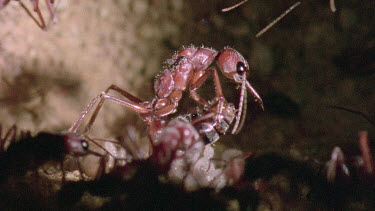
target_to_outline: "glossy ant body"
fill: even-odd
[[[45,21],[39,7],[39,0],[29,0],[31,1],[33,5],[33,9],[38,15],[40,22],[40,23],[36,20],[29,10],[23,3],[23,2],[19,0],[21,7],[23,7],[28,14],[37,24],[42,30],[47,30],[47,28],[45,22]],[[45,0],[48,10],[50,14],[51,19],[54,23],[56,22],[56,18],[53,10],[52,5],[53,4],[55,0]],[[11,0],[0,0],[0,9],[6,6],[10,1]]]
[[[150,102],[143,101],[118,87],[114,85],[112,85],[94,99],[86,108],[82,113],[80,117],[69,130],[69,132],[76,132],[84,118],[98,100],[100,100],[90,120],[84,129],[83,133],[86,133],[91,127],[97,115],[105,100],[110,100],[140,114],[148,128],[148,133],[151,140],[155,141],[168,122],[167,116],[176,112],[179,102],[182,97],[182,92],[188,89],[193,100],[207,108],[214,107],[209,102],[204,99],[197,93],[197,89],[202,86],[211,74],[213,74],[216,94],[215,102],[217,109],[211,111],[214,111],[215,125],[220,125],[222,116],[225,111],[225,100],[217,71],[211,64],[215,61],[225,77],[233,81],[237,84],[241,86],[241,91],[238,109],[236,115],[236,121],[231,133],[237,133],[242,127],[246,110],[246,87],[263,109],[263,102],[258,94],[246,79],[249,74],[249,65],[242,55],[235,50],[230,48],[226,48],[219,52],[213,49],[207,48],[198,48],[191,46],[178,51],[171,59],[166,61],[168,65],[157,78],[154,85],[156,95]],[[121,99],[108,94],[111,89],[128,99]]]

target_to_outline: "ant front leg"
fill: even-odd
[[[41,24],[40,25],[43,30],[46,30],[46,25],[42,14],[39,8],[39,0],[32,0],[33,2],[34,11],[37,12],[38,15],[41,22]],[[49,0],[45,0],[47,1]]]
[[[85,127],[83,133],[87,133],[92,126],[105,100],[107,99],[118,104],[136,112],[142,114],[147,113],[150,111],[146,106],[141,104],[143,102],[140,99],[123,90],[115,85],[111,85],[111,86],[107,88],[105,92],[102,93],[93,99],[92,101],[81,114],[80,118],[77,120],[69,130],[69,132],[76,132],[78,128],[87,114],[92,108],[99,99],[101,99],[100,100],[95,110],[90,119],[88,124]],[[108,94],[109,90],[113,90],[117,92],[126,98],[130,100],[129,101],[125,100],[109,95]]]
[[[369,144],[368,136],[367,131],[360,131],[359,134],[359,142],[362,156],[363,162],[363,166],[365,173],[372,176],[375,168],[374,163],[374,162]]]
[[[218,124],[220,120],[219,117],[223,112],[225,99],[223,93],[222,88],[218,74],[216,69],[212,67],[211,67],[202,75],[196,80],[191,83],[190,88],[190,92],[193,99],[197,102],[204,105],[204,106],[208,106],[209,104],[206,100],[201,97],[195,90],[202,86],[209,76],[209,75],[213,73],[215,89],[216,96],[217,102],[217,110],[215,111],[216,115],[215,113],[216,124]]]
[[[45,0],[45,2],[47,6],[48,10],[50,14],[50,17],[53,23],[56,23],[57,21],[57,20],[54,13],[52,6],[52,5],[54,2],[54,0]]]
[[[6,150],[6,144],[7,140],[9,142],[8,146],[13,142],[16,140],[17,130],[17,129],[16,125],[13,125],[6,133],[4,137],[2,137],[2,129],[0,124],[0,152],[5,152]]]
[[[209,76],[213,73],[214,77],[214,80],[216,97],[220,100],[224,98],[221,85],[218,74],[215,68],[211,67],[212,68],[207,69],[202,75],[201,72],[196,72],[194,77],[193,75],[193,77],[192,82],[189,87],[190,93],[194,101],[205,106],[208,106],[209,104],[206,100],[201,97],[196,91],[198,88],[202,86]]]

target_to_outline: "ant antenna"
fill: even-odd
[[[241,90],[240,97],[239,106],[236,118],[236,121],[234,126],[232,130],[232,134],[236,134],[240,131],[243,126],[246,114],[247,106],[247,94],[246,85],[246,79],[244,76],[243,79],[241,86]]]
[[[244,0],[232,6],[222,9],[222,12],[227,12],[234,9],[247,2],[249,0]]]
[[[334,109],[336,109],[343,110],[357,115],[361,116],[365,119],[371,124],[375,126],[375,122],[371,119],[368,117],[369,116],[360,111],[358,111],[351,109],[339,106],[327,106]]]
[[[285,16],[300,4],[302,2],[297,2],[293,5],[287,10],[283,13],[277,18],[269,24],[259,32],[256,35],[256,37],[259,37],[272,27],[274,25],[278,22]]]
[[[330,0],[330,8],[332,12],[336,12],[335,0]]]

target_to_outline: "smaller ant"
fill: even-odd
[[[108,150],[96,141],[106,141],[104,142],[120,145],[117,141],[90,138],[90,136],[67,132],[60,134],[54,134],[43,132],[41,132],[34,136],[33,137],[29,131],[23,131],[17,132],[17,128],[14,124],[2,137],[2,131],[0,125],[0,168],[2,172],[0,176],[0,180],[4,178],[3,176],[17,172],[17,175],[21,175],[20,171],[24,173],[28,170],[36,169],[48,161],[60,162],[63,174],[62,182],[65,182],[65,171],[63,163],[66,155],[71,156],[77,165],[82,178],[83,178],[83,169],[79,161],[79,158],[89,155],[93,155],[100,158],[100,164],[98,172],[96,176],[98,178],[106,169],[111,167],[106,156],[112,157],[114,160],[128,162],[132,158],[128,156],[115,156],[114,153],[119,154],[118,151]],[[91,143],[103,150],[105,154],[100,153],[89,148]]]
[[[29,0],[32,2],[33,6],[33,10],[37,13],[39,17],[40,23],[36,20],[27,7],[23,4],[22,0],[18,0],[21,6],[27,13],[36,23],[42,30],[47,30],[47,28],[45,22],[45,21],[39,7],[39,0]],[[50,14],[51,19],[53,22],[54,23],[56,22],[56,18],[53,10],[52,5],[53,4],[55,0],[45,0],[48,10]],[[0,0],[0,9],[1,9],[7,5],[10,1],[11,0]]]

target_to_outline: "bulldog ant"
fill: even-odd
[[[29,0],[32,2],[33,6],[33,10],[38,14],[40,22],[37,21],[26,6],[23,4],[22,0],[19,0],[19,2],[21,6],[27,13],[36,23],[42,30],[47,30],[47,28],[45,22],[45,21],[39,7],[39,0]],[[55,0],[45,0],[48,10],[50,14],[51,19],[53,22],[54,23],[56,22],[56,18],[53,10],[52,5],[53,4]],[[6,6],[10,1],[11,0],[0,0],[0,9]]]
[[[171,59],[167,60],[167,66],[155,81],[155,88],[156,96],[150,101],[143,101],[118,87],[116,85],[112,85],[99,95],[85,108],[80,117],[69,130],[69,132],[76,132],[84,118],[98,100],[100,100],[88,123],[82,133],[86,133],[91,127],[97,115],[105,100],[109,100],[127,108],[140,114],[148,128],[148,132],[149,136],[152,141],[156,140],[167,123],[165,117],[176,112],[183,91],[188,89],[193,100],[205,107],[213,106],[208,102],[197,93],[197,89],[202,86],[211,74],[213,73],[217,104],[217,108],[214,115],[218,125],[221,121],[220,118],[225,109],[223,105],[225,100],[220,83],[219,77],[216,69],[210,65],[215,61],[225,77],[233,81],[241,87],[241,91],[238,109],[236,116],[236,121],[232,133],[235,134],[241,129],[246,111],[246,87],[263,109],[262,99],[246,79],[249,74],[249,65],[242,55],[232,48],[226,48],[219,52],[213,49],[190,46],[179,51]],[[128,99],[123,99],[107,94],[111,89]]]

